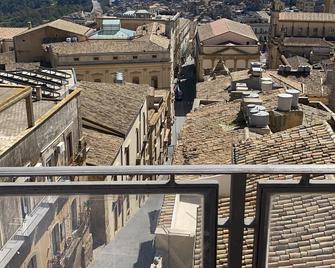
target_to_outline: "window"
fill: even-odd
[[[152,55],[152,58],[157,58],[157,55]]]
[[[138,56],[133,56],[133,59],[138,59]]]
[[[103,81],[100,79],[94,79],[94,82],[101,83]]]
[[[62,242],[65,238],[66,234],[65,225],[65,221],[63,221],[60,226],[60,239]]]
[[[60,244],[61,240],[60,235],[59,224],[57,223],[54,227],[52,231],[52,249],[53,255],[57,255],[57,254],[60,250]]]
[[[112,208],[114,216],[114,232],[116,232],[118,228],[118,214],[117,201],[115,202],[113,202]]]
[[[68,163],[71,163],[73,159],[73,152],[72,137],[72,133],[69,133],[66,137],[66,149],[67,159]]]
[[[316,35],[318,34],[318,28],[313,28],[313,34]]]
[[[143,129],[143,134],[146,135],[146,119],[144,111],[142,116],[143,124],[142,122]]]
[[[98,61],[99,59],[99,57],[94,57],[94,59],[93,57],[94,61]]]
[[[130,206],[130,199],[128,194],[126,197],[126,202],[127,212],[129,210]]]
[[[21,206],[22,218],[25,219],[27,215],[29,215],[31,211],[31,206],[30,197],[28,196],[24,196],[22,197],[21,198]]]
[[[151,79],[150,85],[155,88],[159,87],[158,86],[158,77],[156,76],[152,76]]]
[[[130,150],[128,145],[126,148],[125,146],[125,165],[130,165]]]
[[[113,56],[113,60],[117,60],[119,58],[117,56]]]
[[[73,58],[74,61],[79,61],[79,58]]]
[[[37,265],[37,259],[35,254],[30,260],[27,266],[27,268],[35,268],[39,267]]]
[[[132,83],[135,84],[139,84],[139,77],[136,76],[132,78]]]
[[[137,153],[140,153],[141,148],[139,131],[140,130],[136,129],[136,140],[137,144],[136,149],[137,147]]]
[[[76,230],[78,227],[77,210],[77,204],[76,200],[73,200],[72,204],[71,205],[71,219],[72,231]]]

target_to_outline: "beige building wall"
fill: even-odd
[[[4,53],[6,52],[13,51],[14,49],[14,44],[13,39],[3,39],[1,40],[0,41],[0,53]]]
[[[78,37],[79,41],[87,40],[87,37],[51,27],[50,26],[46,26],[40,28],[14,37],[15,50],[16,56],[16,60],[19,62],[37,62],[45,60],[45,55],[42,48],[42,44],[51,42],[64,41],[68,37]]]
[[[78,80],[81,80],[93,82],[97,82],[114,83],[115,72],[119,72],[123,73],[124,79],[126,82],[138,84],[147,84],[153,87],[156,82],[158,89],[170,89],[170,75],[171,67],[169,62],[162,62],[160,63],[136,63],[108,64],[86,65],[81,65],[73,66],[76,71]]]
[[[204,46],[201,51],[204,52],[199,55],[198,64],[199,64],[198,69],[199,70],[198,77],[199,81],[203,80],[203,76],[208,74],[216,65],[221,58],[224,62],[225,66],[231,71],[237,71],[249,68],[251,62],[255,61],[259,61],[259,45],[251,45],[249,46]]]
[[[296,37],[323,37],[334,38],[335,36],[335,21],[333,22],[314,22],[302,21],[298,22],[286,21],[278,21],[278,24],[276,26],[276,32],[279,33],[284,33],[284,36],[287,37],[293,36]]]

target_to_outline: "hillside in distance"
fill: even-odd
[[[84,10],[91,10],[92,6],[91,0],[0,0],[0,26],[27,26],[28,22],[31,22],[33,26],[41,24],[45,22],[54,20],[72,12]]]

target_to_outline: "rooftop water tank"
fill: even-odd
[[[259,112],[259,110],[257,106],[256,104],[256,106],[250,109],[249,111],[249,115],[255,114]]]
[[[292,100],[291,107],[296,109],[297,107],[298,109],[298,104],[300,93],[300,91],[295,89],[290,89],[286,90],[286,92],[287,94],[291,94],[293,96]]]
[[[249,117],[250,115],[250,110],[256,107],[256,105],[254,104],[248,104],[246,107],[246,116]]]
[[[261,81],[261,90],[264,91],[269,91],[273,89],[273,83],[271,79],[271,81],[265,80],[266,81]]]
[[[278,95],[278,110],[284,112],[289,112],[291,108],[293,96],[290,94],[283,93]]]
[[[269,124],[269,113],[265,111],[259,111],[258,113],[252,114],[251,114],[249,122],[249,124],[251,127],[262,128],[267,127]]]

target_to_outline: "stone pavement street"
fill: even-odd
[[[129,221],[119,232],[111,243],[98,249],[94,253],[94,259],[88,268],[146,268],[150,267],[155,254],[153,242],[157,219],[162,203],[163,195],[151,195],[145,204]]]

